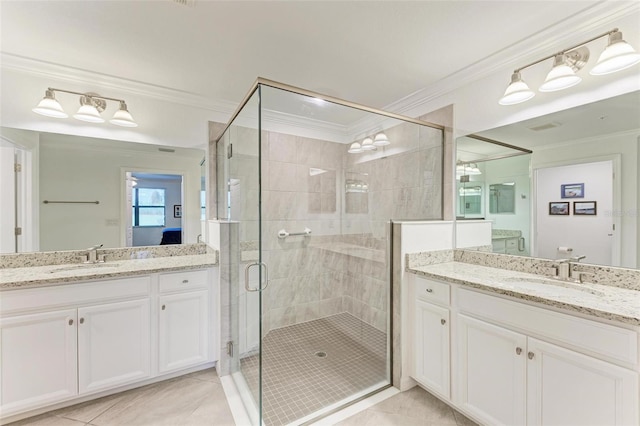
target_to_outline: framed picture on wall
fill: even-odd
[[[570,215],[569,211],[570,205],[569,207],[570,202],[550,202],[549,205],[549,215]]]
[[[565,199],[568,198],[584,198],[584,183],[577,183],[575,184],[565,184],[561,185],[561,198]]]
[[[573,215],[597,215],[597,205],[596,201],[588,201],[586,202],[583,201],[579,202],[573,202]]]
[[[174,212],[174,218],[181,218],[182,216],[182,210],[181,205],[175,205],[173,206]]]

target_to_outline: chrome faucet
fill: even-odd
[[[99,244],[86,249],[88,252],[86,256],[86,259],[84,263],[93,263],[104,262],[104,260],[98,260],[97,251],[97,249],[103,247],[103,244]]]
[[[558,262],[557,273],[556,278],[563,280],[569,280],[573,279],[573,264],[578,262],[586,257],[585,255],[568,258],[555,260]],[[580,277],[580,273],[578,273],[578,281],[581,281]]]

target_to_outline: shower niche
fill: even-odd
[[[253,424],[268,425],[299,424],[318,419],[341,407],[392,385],[390,323],[390,244],[388,233],[390,220],[413,219],[442,219],[442,130],[439,126],[384,112],[268,80],[258,79],[233,117],[209,148],[216,153],[215,179],[217,216],[228,229],[220,254],[221,268],[229,271],[221,276],[222,323],[229,326],[221,332],[229,341],[222,343],[220,375],[231,375]],[[370,137],[372,148],[354,152],[353,146]]]

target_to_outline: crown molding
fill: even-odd
[[[402,114],[419,111],[419,115],[426,113],[427,104],[440,97],[472,82],[488,76],[495,72],[525,64],[533,58],[541,56],[546,56],[551,52],[559,51],[573,43],[577,43],[595,33],[600,32],[602,28],[640,11],[640,2],[626,2],[605,1],[589,8],[569,18],[551,25],[531,36],[516,42],[507,47],[448,76],[443,79],[386,106],[382,109]],[[505,85],[508,80],[508,74],[505,78]]]
[[[47,79],[91,86],[98,85],[107,89],[125,93],[188,106],[230,115],[238,104],[233,102],[207,99],[203,96],[193,93],[114,76],[85,70],[4,52],[0,52],[0,68]]]

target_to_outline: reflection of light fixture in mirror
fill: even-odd
[[[603,75],[625,69],[634,65],[640,61],[640,54],[635,51],[632,46],[622,39],[622,33],[616,30],[609,34],[608,45],[602,53],[593,69],[589,73],[593,75]]]
[[[583,81],[580,77],[576,75],[574,69],[567,64],[567,56],[564,54],[559,54],[554,57],[554,62],[553,67],[549,73],[548,73],[544,83],[540,86],[539,90],[542,92],[550,92],[565,89],[573,86]]]
[[[358,142],[353,142],[355,143],[352,143],[348,151],[348,153],[362,153],[363,151],[362,147],[361,146]]]
[[[364,139],[361,145],[361,149],[364,151],[366,151],[375,150],[376,148],[373,143],[373,140],[369,137],[368,137]]]
[[[476,163],[464,163],[459,161],[456,166],[456,175],[459,179],[459,177],[465,175],[478,175],[482,174]]]
[[[586,44],[608,35],[609,41],[608,45],[599,58],[597,63],[590,72],[591,75],[601,75],[616,72],[630,67],[640,62],[640,55],[627,43],[622,38],[622,33],[615,27],[614,29],[585,41],[514,70],[510,84],[498,104],[511,105],[520,103],[532,98],[533,94],[521,78],[520,71],[554,57],[554,64],[540,90],[544,92],[549,92],[563,89],[574,86],[580,82],[581,78],[574,73],[580,69],[587,63],[589,56],[589,51]]]
[[[45,96],[39,103],[32,111],[41,115],[57,118],[67,118],[68,116],[64,111],[62,107],[59,102],[55,98],[55,93],[51,90],[46,90]]]
[[[112,101],[119,102],[119,108],[115,113],[110,122],[115,125],[127,127],[136,127],[137,123],[133,119],[127,108],[125,101],[121,99],[106,97],[93,93],[83,93],[60,89],[48,88],[45,93],[45,96],[35,108],[33,108],[33,112],[49,117],[60,118],[67,118],[68,116],[55,98],[54,92],[60,92],[72,94],[80,96],[80,108],[73,117],[82,121],[94,123],[101,123],[105,121],[100,114],[107,108],[107,101]]]
[[[390,145],[390,142],[388,138],[385,133],[381,132],[380,132],[375,135],[373,143],[374,146],[385,146]]]

